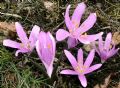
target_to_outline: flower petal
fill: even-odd
[[[67,69],[68,70],[63,70],[59,73],[61,74],[72,75],[78,75],[78,73],[76,71]]]
[[[80,50],[79,48],[77,57],[78,63],[81,67],[82,64],[83,67],[83,52],[81,48]]]
[[[68,48],[72,48],[76,46],[78,44],[78,40],[74,39],[76,38],[69,37],[67,41],[68,47]]]
[[[25,32],[23,29],[22,25],[20,23],[16,22],[15,25],[17,33],[22,43],[24,43],[26,45],[28,42],[29,41]]]
[[[108,51],[110,47],[112,36],[112,34],[110,33],[108,33],[106,38],[105,41],[104,49],[106,49]]]
[[[115,44],[112,49],[108,52],[107,57],[109,58],[116,54],[118,52],[119,48],[115,49]]]
[[[88,70],[84,73],[86,74],[90,73],[98,69],[103,65],[101,64],[98,64],[94,65],[87,69]]]
[[[64,51],[64,52],[69,61],[74,69],[77,69],[75,68],[79,65],[78,64],[75,58],[69,51],[65,50]]]
[[[75,24],[77,24],[79,27],[80,21],[82,16],[85,11],[86,6],[84,2],[83,2],[79,4],[78,5],[74,11],[73,16],[72,14],[72,19],[71,19],[74,24],[75,21]],[[76,25],[75,25],[75,26],[76,26]]]
[[[67,33],[67,31],[63,29],[59,29],[56,33],[56,37],[57,41],[61,41],[68,37],[70,35],[68,31]]]
[[[51,77],[53,70],[53,64],[51,65],[47,68],[47,73],[50,78],[51,78]]]
[[[95,52],[94,48],[93,50],[91,50],[84,64],[84,65],[87,69],[91,64],[93,61],[95,53]]]
[[[87,31],[91,28],[92,28],[95,23],[97,18],[96,13],[91,13],[88,18],[84,21],[78,29],[77,29],[79,34],[82,34]]]
[[[102,52],[104,48],[103,43],[104,43],[102,39],[102,35],[99,39],[98,46],[100,52]]]
[[[65,22],[68,29],[71,30],[74,28],[72,23],[70,19],[69,13],[70,5],[68,5],[67,9],[66,7],[65,18]]]
[[[87,85],[87,80],[85,76],[83,75],[79,75],[78,77],[83,87],[86,87]]]
[[[95,42],[90,43],[92,44],[93,50],[94,48],[99,55],[100,55],[100,50],[99,52],[98,46],[97,48]]]
[[[40,27],[36,25],[35,25],[32,30],[30,34],[29,40],[32,47],[34,47],[34,46],[36,42],[40,31]]]
[[[53,57],[55,56],[56,44],[55,40],[51,33],[49,31],[47,34],[47,42],[50,43],[51,42],[52,49]]]
[[[98,39],[102,36],[103,32],[100,32],[100,33],[92,35],[82,35],[77,39],[84,44],[89,44],[94,41]]]
[[[15,54],[15,56],[18,56],[19,53],[25,53],[30,51],[26,50],[17,50]]]
[[[3,45],[9,47],[16,48],[20,48],[20,43],[13,41],[9,39],[7,39],[3,41]]]

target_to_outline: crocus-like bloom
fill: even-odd
[[[24,30],[23,29],[23,28],[20,23],[16,22],[15,25],[17,34],[20,39],[21,43],[15,41],[9,40],[11,39],[6,39],[3,41],[3,45],[9,47],[13,48],[17,48],[18,49],[15,54],[17,57],[19,52],[20,53],[21,51],[21,53],[25,53],[30,52],[34,49],[36,41],[37,41],[37,38],[39,34],[40,28],[36,25],[34,26],[31,32],[29,39],[28,39],[26,34]]]
[[[60,72],[61,74],[72,75],[78,75],[78,77],[83,87],[86,87],[87,85],[87,80],[85,76],[86,74],[90,73],[99,68],[103,65],[101,64],[96,64],[92,66],[90,66],[93,61],[94,56],[95,52],[94,48],[93,51],[92,49],[88,56],[85,62],[83,64],[83,53],[82,49],[79,49],[78,51],[77,60],[77,62],[75,58],[69,51],[65,50],[64,49],[65,55],[66,55],[74,70],[69,69],[63,70]]]
[[[104,42],[102,39],[102,35],[99,39],[98,46],[95,46],[95,44],[93,44],[95,49],[101,58],[101,61],[104,62],[109,58],[116,54],[118,52],[119,48],[115,49],[115,45],[113,44],[111,40],[112,40],[112,34],[110,33],[108,33],[106,38]]]
[[[78,39],[81,43],[88,44],[91,42],[95,41],[96,40],[103,34],[102,32],[94,35],[88,35],[84,32],[86,32],[91,28],[92,28],[96,21],[96,13],[91,13],[85,21],[80,25],[80,21],[82,16],[85,11],[86,6],[83,2],[79,4],[78,5],[74,11],[74,12],[71,18],[70,18],[69,14],[70,4],[67,8],[65,14],[65,23],[69,31],[69,32],[63,29],[59,29],[56,34],[56,39],[59,41],[61,41],[67,38],[68,36],[68,41],[67,41],[69,49],[70,48],[71,48],[77,45],[78,41]]]
[[[38,41],[36,43],[36,49],[39,56],[47,71],[48,76],[51,77],[53,69],[53,63],[55,58],[55,54],[56,46],[55,40],[51,33],[49,32],[46,33],[41,31],[39,35]]]

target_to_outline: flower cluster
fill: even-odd
[[[66,8],[65,17],[64,15],[65,21],[65,23],[68,29],[68,31],[67,31],[64,29],[59,29],[56,33],[56,37],[57,41],[61,41],[67,38],[68,38],[67,42],[68,44],[68,48],[72,48],[74,47],[80,42],[84,44],[88,44],[92,43],[93,44],[93,48],[88,55],[84,63],[83,52],[83,51],[80,47],[79,51],[78,49],[77,60],[76,59],[69,51],[65,50],[64,51],[65,54],[71,64],[73,68],[74,69],[66,69],[61,71],[60,74],[75,75],[77,75],[83,87],[86,87],[87,85],[87,80],[85,76],[85,75],[94,71],[98,69],[102,66],[102,63],[96,64],[92,66],[91,65],[93,61],[95,55],[95,51],[97,52],[101,59],[101,62],[105,62],[108,59],[114,55],[118,52],[119,48],[115,49],[115,46],[113,42],[111,41],[112,35],[111,33],[108,33],[106,38],[104,42],[102,39],[103,32],[98,33],[98,34],[89,35],[88,36],[86,32],[91,29],[94,25],[96,21],[97,18],[96,13],[91,13],[86,20],[82,23],[80,23],[81,18],[85,11],[86,6],[84,2],[80,3],[79,3],[73,13],[72,17],[69,16],[70,5]],[[15,56],[18,56],[19,53],[31,53],[34,48],[36,48],[36,50],[41,61],[44,65],[47,71],[48,76],[51,77],[53,70],[53,64],[55,57],[56,47],[56,43],[54,38],[50,32],[48,32],[40,31],[40,27],[36,25],[33,28],[30,34],[30,36],[28,39],[27,35],[23,29],[23,28],[20,23],[16,22],[15,25],[17,34],[21,42],[20,43],[9,39],[7,39],[3,41],[3,45],[9,47],[18,49],[15,54]],[[97,45],[93,42],[97,41],[95,40],[99,40]]]

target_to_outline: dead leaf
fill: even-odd
[[[4,22],[0,22],[0,31],[9,31],[16,32],[15,25],[15,23],[14,22],[10,23]]]
[[[112,41],[115,45],[120,44],[120,32],[116,32],[113,34]]]
[[[93,87],[95,88],[108,88],[108,86],[110,82],[111,73],[109,76],[105,78],[104,84],[98,84]]]

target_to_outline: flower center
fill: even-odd
[[[72,21],[72,22],[75,26],[75,30],[76,29],[80,26],[79,25],[76,21]]]
[[[24,48],[31,49],[30,43],[29,41],[26,45],[22,43],[20,44],[21,48]]]
[[[86,66],[81,66],[81,67],[78,65],[75,70],[81,74],[85,72]]]

